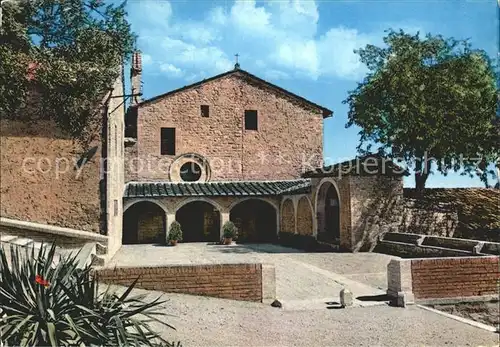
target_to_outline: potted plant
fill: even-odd
[[[177,245],[178,241],[182,241],[182,231],[180,223],[176,221],[175,221],[171,224],[167,240],[170,245],[173,246]]]
[[[231,244],[233,240],[237,237],[237,228],[233,222],[229,221],[227,221],[223,226],[223,230],[224,244],[227,245]]]

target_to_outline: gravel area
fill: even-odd
[[[404,309],[386,306],[378,306],[359,308],[311,310],[303,311],[287,311],[262,304],[176,294],[163,294],[169,301],[163,304],[165,313],[174,315],[177,317],[166,317],[166,321],[174,326],[177,331],[162,327],[163,336],[170,341],[181,341],[184,347],[194,346],[374,346],[498,346],[499,335],[439,315],[413,306]],[[149,292],[151,299],[162,293]]]
[[[500,302],[496,301],[497,302],[488,302],[466,303],[453,304],[441,305],[428,305],[431,307],[441,311],[455,315],[473,320],[494,327],[498,327],[500,324]]]

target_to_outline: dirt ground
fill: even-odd
[[[429,306],[441,311],[486,324],[490,326],[497,327],[500,325],[500,301],[493,302],[464,303],[457,304],[439,305],[429,305]]]

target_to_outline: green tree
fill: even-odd
[[[119,5],[107,4],[98,0],[19,0],[2,3],[3,21],[0,32],[0,117],[20,118],[28,116],[25,107],[31,103],[37,94],[37,105],[29,110],[29,117],[54,119],[61,128],[74,138],[81,138],[88,134],[89,126],[101,110],[100,106],[118,75],[120,64],[130,58],[135,42],[135,38],[126,19],[125,2]]]
[[[451,170],[458,171],[464,168],[464,174],[473,175],[482,169],[478,174],[483,180],[487,179],[485,168],[498,158],[498,128],[495,124],[497,95],[495,72],[490,60],[484,51],[471,49],[469,42],[429,35],[423,38],[400,31],[389,30],[384,38],[385,47],[368,46],[355,52],[368,69],[368,74],[355,90],[351,91],[344,103],[349,105],[347,128],[353,125],[361,127],[358,150],[362,153],[371,152],[374,144],[378,145],[377,152],[393,159],[399,158],[415,171],[416,189],[422,192],[433,165],[444,175]]]

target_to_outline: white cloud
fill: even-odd
[[[147,54],[142,54],[142,64],[145,65],[149,65],[153,63],[153,59],[152,59],[151,55]]]
[[[161,71],[167,74],[168,76],[176,78],[184,76],[183,75],[183,71],[179,68],[171,64],[167,63],[161,63],[159,67]]]
[[[340,27],[331,29],[318,40],[318,55],[320,59],[320,66],[321,74],[332,76],[337,76],[343,78],[351,78],[358,79],[365,71],[365,67],[359,60],[359,56],[352,51],[365,46],[377,39],[376,38],[365,34],[360,33],[355,29],[348,29]]]
[[[167,75],[181,77],[187,80],[210,76],[233,68],[234,61],[233,54],[239,53],[242,68],[259,75],[274,79],[287,78],[328,78],[359,79],[365,71],[365,67],[360,62],[353,50],[364,46],[369,43],[381,43],[382,31],[367,33],[351,28],[334,25],[318,33],[320,15],[316,2],[311,0],[271,1],[257,4],[255,0],[237,0],[230,7],[216,6],[208,10],[200,20],[186,19],[176,13],[176,7],[165,1],[152,1],[130,2],[134,10],[129,11],[134,30],[139,34],[139,47],[148,58],[149,64]]]
[[[209,17],[209,21],[214,24],[224,26],[227,22],[227,15],[222,7],[214,7],[210,12]]]
[[[260,33],[271,29],[270,26],[271,14],[263,7],[257,7],[255,0],[237,0],[231,9],[231,20],[237,28],[241,29],[245,32],[250,34],[253,33]]]

